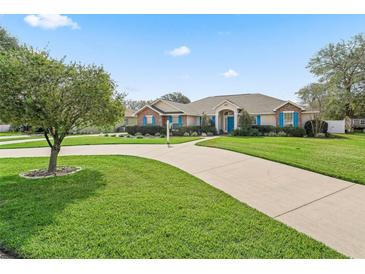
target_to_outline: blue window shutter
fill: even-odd
[[[212,126],[215,126],[215,116],[212,116],[211,121]]]
[[[298,126],[298,112],[294,112],[294,113],[293,117],[294,121],[293,123],[295,128],[299,127]]]
[[[256,124],[260,126],[261,124],[261,116],[259,115],[257,115],[256,120]]]
[[[281,112],[279,114],[279,127],[284,127],[284,114],[285,113]]]
[[[199,117],[199,122],[201,127],[202,121],[202,117]]]
[[[156,117],[152,116],[152,125],[156,124],[155,123],[155,118]]]
[[[169,116],[168,117],[170,125],[171,123],[172,125],[173,120],[171,115]]]
[[[182,117],[180,114],[178,117],[178,123],[181,128],[182,125]]]
[[[145,115],[143,118],[143,125],[146,125],[147,123],[147,117]]]

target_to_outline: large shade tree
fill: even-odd
[[[364,98],[365,88],[365,37],[362,35],[357,35],[347,41],[341,41],[334,44],[330,44],[318,52],[309,62],[308,67],[312,73],[319,77],[320,81],[327,84],[331,92],[330,97],[334,97],[330,101],[337,103],[337,107],[344,110],[344,115],[353,118],[358,113],[362,111],[362,99]]]
[[[181,93],[182,92],[171,92],[173,93],[169,93],[162,96],[161,99],[162,99],[174,102],[185,104],[187,104],[191,102],[189,98]]]
[[[57,158],[60,151],[62,142],[68,133],[74,128],[79,128],[92,125],[101,126],[108,124],[115,124],[123,115],[123,95],[116,92],[116,86],[108,73],[101,67],[93,65],[84,65],[76,63],[66,64],[64,60],[57,60],[50,57],[48,53],[37,51],[27,47],[21,47],[14,50],[0,51],[0,119],[13,124],[26,124],[44,129],[44,135],[51,149],[51,154],[48,169],[48,173],[55,173],[57,166]]]

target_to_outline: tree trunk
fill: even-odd
[[[60,147],[58,146],[53,146],[51,149],[51,153],[49,161],[48,172],[51,173],[55,173],[57,168],[57,163],[58,155],[60,151]]]

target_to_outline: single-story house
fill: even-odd
[[[187,104],[183,104],[160,99],[156,100],[150,104],[146,105],[135,112],[134,114],[137,118],[137,125],[156,125],[165,126],[168,119],[172,123],[174,127],[201,125],[201,117],[205,114],[210,118],[211,122],[216,128],[218,132],[224,132],[229,133],[238,127],[238,121],[241,110],[247,111],[253,118],[254,123],[258,125],[269,125],[281,127],[287,126],[302,127],[307,120],[313,119],[314,115],[319,111],[308,110],[304,107],[290,101],[286,101],[258,93],[226,95],[207,97]]]
[[[125,111],[124,115],[124,119],[123,126],[132,126],[137,125],[137,118],[135,114],[134,116],[134,111],[132,109],[126,108]]]

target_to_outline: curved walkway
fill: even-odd
[[[365,186],[344,181],[286,165],[226,150],[204,147],[194,145],[197,141],[172,146],[169,148],[165,145],[106,145],[66,146],[62,148],[61,155],[131,155],[144,157],[161,161],[172,165],[184,170],[256,209],[308,235],[349,256],[357,258],[365,258]],[[31,148],[27,149],[0,149],[0,158],[11,157],[32,157],[49,155],[49,148]]]

